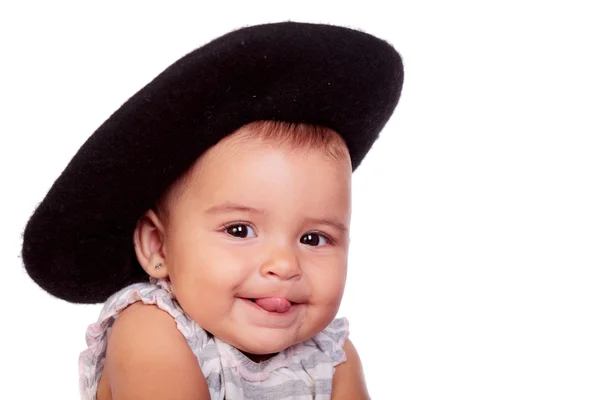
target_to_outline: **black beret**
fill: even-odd
[[[138,220],[173,182],[190,167],[201,154],[224,137],[247,123],[260,120],[272,120],[323,125],[340,133],[349,150],[353,171],[358,167],[392,114],[399,100],[403,82],[403,67],[401,57],[390,44],[369,34],[349,28],[320,24],[284,22],[246,27],[226,34],[191,52],[175,62],[135,94],[107,119],[85,142],[55,182],[26,225],[23,238],[22,257],[27,272],[35,282],[52,295],[73,303],[99,303],[128,284],[149,279],[137,261],[133,246],[133,233]]]

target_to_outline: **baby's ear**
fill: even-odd
[[[138,222],[133,234],[134,245],[137,258],[139,263],[150,276],[158,279],[167,277],[168,275],[165,263],[165,250],[164,239],[166,234],[164,225],[154,210],[148,210]]]

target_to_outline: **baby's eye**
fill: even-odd
[[[313,232],[312,232],[303,236],[301,240],[302,243],[317,247],[320,247],[319,244],[320,243],[326,244],[331,241],[327,236]],[[324,240],[320,240],[321,237]]]
[[[248,232],[249,230],[253,232],[252,228],[249,225],[240,223],[235,223],[237,224],[233,224],[226,227],[225,231],[232,236],[240,238],[247,238],[248,236]],[[256,237],[255,233],[253,237]]]

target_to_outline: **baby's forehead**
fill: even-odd
[[[259,175],[263,173],[259,170],[254,170],[252,164],[246,161],[257,158],[264,157],[266,151],[282,153],[284,157],[293,158],[296,164],[310,163],[316,160],[325,162],[335,168],[341,168],[351,175],[352,167],[349,152],[344,140],[337,132],[324,126],[276,121],[254,121],[239,128],[220,140],[199,156],[189,169],[179,176],[162,197],[178,196],[208,177],[219,175],[219,180],[213,184],[229,185],[232,179],[231,175],[220,173],[223,166],[234,165],[242,169],[246,176]],[[238,164],[242,158],[247,162],[243,165]],[[292,185],[295,180],[291,177],[288,181]]]

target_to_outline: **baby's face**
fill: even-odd
[[[336,315],[341,301],[346,277],[351,211],[351,165],[349,159],[336,161],[319,151],[304,153],[250,139],[239,140],[234,134],[212,147],[194,166],[183,194],[171,204],[164,242],[165,261],[175,294],[182,307],[201,327],[244,352],[255,354],[271,354],[307,339],[324,329]]]

